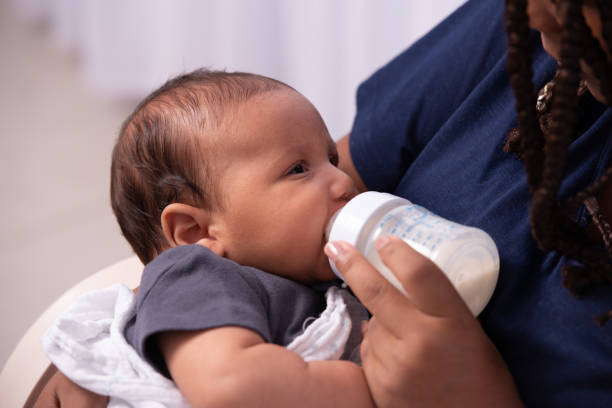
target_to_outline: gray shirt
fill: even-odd
[[[239,326],[255,331],[267,342],[285,346],[302,332],[305,324],[320,315],[326,306],[324,294],[326,287],[314,288],[250,267],[246,267],[216,255],[201,245],[184,245],[167,250],[147,265],[144,271],[137,299],[136,316],[126,325],[125,334],[127,340],[141,356],[169,379],[170,375],[154,336],[158,333],[173,330],[201,330],[226,326]],[[353,320],[353,330],[345,356],[356,356],[355,348],[359,343],[359,321],[367,317],[365,310],[354,300],[349,307]]]

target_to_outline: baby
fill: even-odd
[[[359,323],[368,315],[349,294],[329,284],[337,281],[324,254],[325,228],[332,215],[357,193],[353,180],[338,168],[337,150],[317,110],[299,93],[281,82],[257,75],[199,70],[170,80],[141,103],[123,125],[113,153],[111,189],[112,205],[123,233],[145,265],[134,317],[128,322],[124,333],[129,343],[162,374],[172,379],[192,406],[221,407],[275,406],[284,407],[365,407],[373,405],[360,365],[346,359],[358,355]]]

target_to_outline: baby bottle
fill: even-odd
[[[399,236],[413,248],[433,261],[447,276],[474,315],[478,315],[489,301],[497,282],[499,267],[499,257],[495,243],[487,233],[477,228],[465,226],[446,220],[407,200],[390,194],[370,191],[357,195],[333,216],[327,227],[326,235],[329,241],[346,241],[355,246],[380,272],[393,285],[404,294],[406,293],[398,279],[381,261],[374,245],[377,238],[386,235]],[[342,278],[332,261],[330,261],[333,271]]]

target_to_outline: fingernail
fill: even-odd
[[[342,257],[346,252],[346,250],[340,242],[329,242],[325,245],[324,250],[325,254],[333,261],[336,262],[336,261],[341,259]]]
[[[377,239],[375,243],[375,246],[378,251],[382,250],[391,240],[392,237],[387,235],[388,236],[382,236]]]

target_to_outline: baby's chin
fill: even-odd
[[[317,274],[317,277],[320,282],[329,282],[340,279],[333,271],[329,262],[327,256],[324,256],[322,265],[320,265],[319,270]]]

